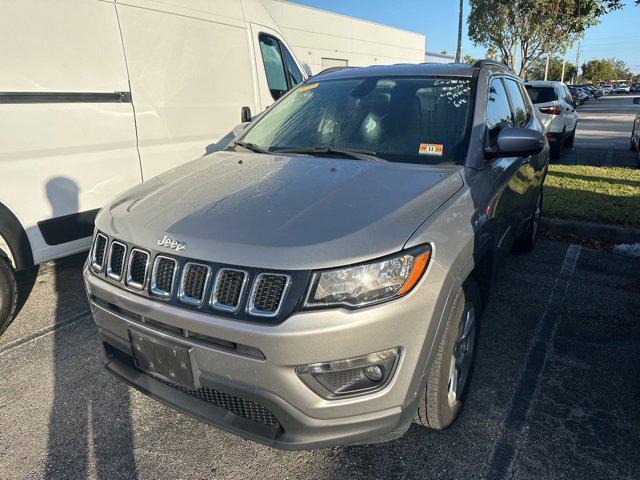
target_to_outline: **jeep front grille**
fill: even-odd
[[[110,248],[109,253],[107,272],[108,276],[114,279],[119,280],[122,278],[122,274],[124,269],[124,264],[126,255],[127,247],[123,244],[117,241],[113,241]]]
[[[104,266],[104,262],[107,244],[108,242],[106,237],[98,232],[94,244],[92,260],[91,264],[94,269],[101,272]]]
[[[193,305],[198,305],[202,304],[206,287],[210,274],[211,270],[209,266],[190,262],[185,265],[182,277],[179,295],[179,299],[184,302]]]
[[[126,282],[128,286],[139,289],[143,289],[145,285],[147,274],[149,259],[149,255],[147,252],[137,249],[132,249],[129,259]]]
[[[171,257],[159,256],[156,257],[152,273],[151,286],[151,293],[158,296],[167,298],[171,296],[173,292],[173,288],[177,271],[177,261]]]
[[[248,277],[248,273],[240,270],[230,269],[225,268],[218,271],[213,289],[211,300],[211,306],[216,309],[234,312],[239,309],[246,282]]]
[[[269,317],[277,316],[285,296],[285,294],[290,282],[290,276],[279,274],[262,273],[257,277],[253,286],[249,306],[249,313],[256,316]]]

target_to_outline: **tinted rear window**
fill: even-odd
[[[558,99],[555,91],[553,87],[538,87],[526,85],[526,89],[533,103],[548,103]]]

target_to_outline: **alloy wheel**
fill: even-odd
[[[459,400],[464,390],[465,385],[468,380],[473,356],[473,351],[475,342],[476,322],[476,313],[473,304],[467,304],[460,322],[458,330],[459,334],[454,346],[450,363],[448,390],[448,402],[451,407]]]

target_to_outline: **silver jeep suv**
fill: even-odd
[[[281,448],[296,449],[387,440],[403,435],[413,421],[436,430],[449,426],[460,412],[472,369],[479,319],[487,300],[496,263],[509,249],[532,250],[536,239],[549,146],[521,81],[502,65],[485,60],[474,65],[402,65],[334,70],[315,76],[276,102],[268,111],[246,126],[228,148],[156,177],[114,199],[98,214],[93,246],[84,274],[92,311],[100,333],[106,368],[125,382],[172,407],[244,437]]]

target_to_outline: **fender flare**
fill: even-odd
[[[12,254],[15,264],[17,270],[23,270],[34,266],[34,258],[29,240],[25,230],[17,218],[4,204],[0,203],[0,234],[6,242]]]

